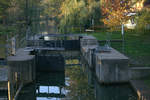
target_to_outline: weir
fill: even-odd
[[[99,44],[97,40],[92,36],[80,35],[54,35],[48,34],[49,39],[45,39],[44,40],[45,36],[34,36],[37,38],[32,38],[27,41],[27,47],[18,49],[18,50],[15,56],[12,56],[8,57],[9,72],[8,79],[8,88],[9,100],[17,100],[20,90],[24,87],[30,83],[33,83],[36,79],[36,73],[45,71],[50,72],[65,72],[65,68],[66,64],[65,61],[68,59],[79,59],[79,61],[86,63],[87,66],[95,73],[99,83],[106,84],[126,83],[127,81],[128,83],[132,76],[132,80],[133,78],[132,73],[133,69],[135,73],[134,69],[128,67],[129,62],[129,58],[112,48],[106,48],[99,46]],[[60,91],[60,94],[52,94],[55,96],[61,97],[65,97],[63,96]],[[38,91],[38,96],[42,96],[40,95],[46,96],[46,94],[42,94]],[[149,73],[145,74],[145,76],[149,75]],[[141,76],[137,77],[141,79]],[[45,84],[43,83],[38,83],[41,84]],[[81,63],[77,64],[80,65]]]

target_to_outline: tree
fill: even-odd
[[[9,0],[0,0],[0,36],[2,34],[11,33],[16,31],[17,30],[13,28],[15,27],[10,26],[10,27],[6,24],[8,24],[9,14],[9,12],[8,14],[10,7],[11,9],[11,2],[13,1]],[[11,17],[13,17],[12,15]]]
[[[70,29],[70,27],[79,26],[84,26],[89,24],[89,20],[90,22],[93,17],[93,19],[98,17],[96,16],[100,13],[96,11],[98,7],[99,10],[99,1],[95,0],[66,0],[62,3],[61,8],[60,21],[60,25],[61,29],[65,29],[64,32],[66,29],[66,27],[71,26],[68,28]],[[71,30],[69,30],[67,30],[69,31]]]
[[[117,27],[122,25],[123,24],[128,20],[131,18],[127,15],[133,11],[132,6],[133,6],[133,2],[130,0],[105,0],[105,1],[103,0],[103,5],[101,5],[101,8],[103,17],[102,21],[106,26],[112,30],[116,29]]]
[[[38,1],[40,0],[0,0],[0,18],[1,24],[2,24],[4,25],[0,25],[1,28],[0,33],[12,33],[10,34],[15,33],[13,34],[25,33],[25,32],[26,27],[24,26],[28,24],[27,19],[28,16],[28,19],[32,20],[33,18],[37,18],[33,15],[37,12],[33,9],[35,8],[39,8],[37,6],[39,2]]]
[[[60,9],[59,11],[62,1],[65,1],[63,0],[42,0],[40,4],[42,9],[43,9],[43,13],[41,14],[46,15],[47,15],[51,17],[57,17],[59,15],[60,11]]]
[[[53,24],[53,30],[54,28],[56,32],[57,30],[57,28],[60,20],[59,19],[60,9],[61,5],[64,0],[43,0],[40,2],[41,14],[41,18],[46,19],[45,21],[46,21],[45,25],[44,23],[41,25],[45,26],[41,29],[46,30],[49,32],[50,32],[50,27],[49,29],[50,25],[49,23],[51,23],[52,26]],[[49,18],[51,19],[53,20],[49,20]],[[47,28],[44,28],[45,27]]]
[[[149,33],[150,31],[150,11],[145,9],[144,10],[140,12],[137,18],[137,22],[136,29],[138,33],[143,33],[141,34]]]
[[[6,14],[8,7],[9,9],[10,4],[10,0],[0,0],[0,18],[3,23],[4,24],[5,24],[7,13]]]
[[[62,30],[62,31],[66,33],[68,31],[70,31],[68,26],[77,26],[83,23],[84,23],[85,19],[86,15],[87,17],[88,11],[86,8],[86,5],[84,1],[82,0],[83,1],[71,0],[65,0],[62,4],[60,11],[61,9],[60,20],[61,18],[60,25],[60,26]]]

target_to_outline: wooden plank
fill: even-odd
[[[43,34],[43,36],[55,37],[59,37],[72,36],[88,36],[85,34]]]

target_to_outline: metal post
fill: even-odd
[[[29,38],[29,34],[31,34],[30,31],[30,26],[28,25],[26,32],[26,40],[30,39]]]
[[[125,43],[124,30],[124,24],[122,24],[122,52],[125,53]]]
[[[5,49],[6,47],[5,52],[6,53],[5,56],[7,59],[8,55],[8,33],[6,36],[6,42]]]
[[[107,35],[106,44],[105,43],[106,49],[110,49],[111,45],[111,40],[110,42],[111,38],[111,35],[110,37],[111,33],[109,32],[107,32],[106,35]]]
[[[59,87],[59,91],[61,95],[62,93],[62,87]]]
[[[50,93],[49,89],[49,85],[48,88],[48,95]]]
[[[14,55],[16,54],[16,38],[14,36],[11,41],[12,49],[11,47],[12,51],[11,54]]]
[[[94,17],[92,20],[93,31],[94,33]]]

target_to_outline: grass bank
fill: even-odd
[[[146,66],[146,67],[150,66],[150,60],[149,62],[150,56],[150,38],[149,40],[150,35],[149,33],[145,34],[141,34],[137,33],[134,31],[126,31],[125,34],[125,38],[124,51],[122,50],[123,44],[122,42],[113,42],[112,41],[111,46],[114,48],[123,53],[131,59],[130,65],[133,66],[141,66],[139,67]],[[107,32],[103,31],[101,32],[87,33],[94,36],[99,40],[105,40],[111,38],[109,39],[116,40],[122,40],[122,37],[121,32],[117,31],[117,32],[108,33],[110,34],[110,37],[109,37]],[[101,45],[106,44],[104,43],[100,44]]]

